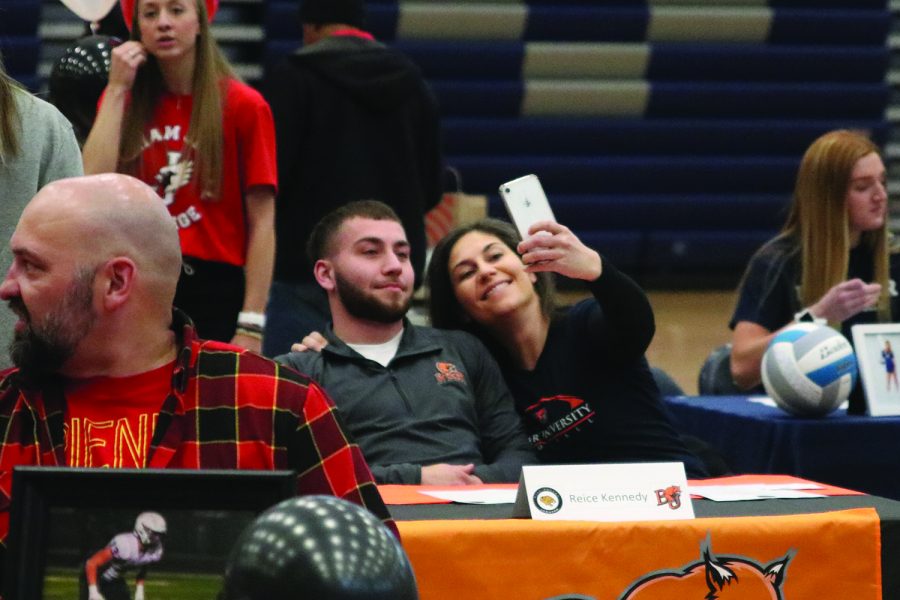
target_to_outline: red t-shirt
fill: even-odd
[[[152,371],[122,378],[102,377],[71,380],[66,385],[65,451],[68,466],[81,467],[141,468],[146,467],[148,452],[158,414],[172,387],[173,361]]]
[[[192,97],[165,93],[160,98],[153,120],[145,130],[146,144],[136,176],[153,187],[163,199],[179,228],[182,252],[187,256],[241,266],[245,264],[247,237],[244,198],[247,188],[259,185],[277,187],[274,123],[269,105],[256,90],[235,80],[228,80],[223,115],[223,176],[220,198],[212,201],[200,199],[197,168],[189,156],[182,159],[184,138],[188,131],[192,106]]]

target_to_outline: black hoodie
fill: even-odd
[[[274,115],[277,140],[279,183],[276,219],[277,246],[274,279],[285,283],[313,282],[312,267],[305,254],[305,244],[314,225],[328,212],[352,200],[378,199],[393,207],[403,222],[411,247],[417,285],[421,280],[425,251],[423,214],[438,202],[442,191],[438,112],[436,102],[416,66],[402,54],[377,42],[354,36],[332,36],[297,51],[276,67],[268,77],[267,94]]]

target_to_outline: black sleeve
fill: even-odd
[[[741,284],[735,309],[729,326],[732,330],[740,322],[744,321],[754,323],[772,331],[776,331],[792,320],[795,313],[802,309],[795,289],[794,274],[786,257],[777,255],[770,250],[764,249],[751,258]]]
[[[624,364],[628,364],[644,355],[655,333],[655,320],[651,304],[643,290],[629,277],[617,269],[606,258],[602,257],[603,270],[601,276],[588,284],[596,302],[583,303],[579,308],[583,315],[572,315],[577,319],[583,321],[579,326],[584,328],[595,345],[595,349],[606,355],[608,360]]]
[[[377,484],[411,484],[416,485],[421,484],[421,477],[422,465],[407,463],[397,463],[399,464],[381,465],[370,464],[369,467]]]
[[[426,212],[438,204],[442,197],[444,189],[443,172],[443,162],[441,149],[440,122],[438,106],[433,93],[423,80],[421,93],[423,102],[422,121],[419,128],[419,156],[422,190],[423,208]]]
[[[290,66],[287,61],[282,61],[273,70],[264,83],[264,95],[271,108],[275,128],[277,169],[279,174],[279,179],[284,179],[288,184],[295,179],[286,175],[296,170],[299,163],[299,150],[304,139],[306,130],[305,120],[306,110],[305,100],[307,95],[305,82],[296,69]],[[290,198],[294,191],[281,187],[280,191],[285,191],[282,195]]]

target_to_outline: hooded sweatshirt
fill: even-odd
[[[305,244],[314,225],[327,213],[348,202],[365,199],[381,200],[394,208],[403,223],[412,248],[412,259],[418,283],[421,279],[425,252],[424,213],[438,202],[442,191],[438,112],[436,102],[416,66],[402,54],[375,41],[358,36],[332,36],[300,49],[277,66],[268,77],[267,95],[275,118],[280,186],[276,209],[276,259],[274,280],[290,283],[313,283],[312,266],[306,257]]]

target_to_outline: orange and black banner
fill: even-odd
[[[772,599],[797,600],[882,600],[880,520],[874,509],[863,508],[816,514],[755,517],[704,518],[687,521],[610,523],[574,521],[493,520],[463,521],[414,521],[398,523],[404,546],[413,565],[422,600],[454,599],[541,600],[562,595],[582,596],[597,600],[701,600],[712,598],[741,600]]]

